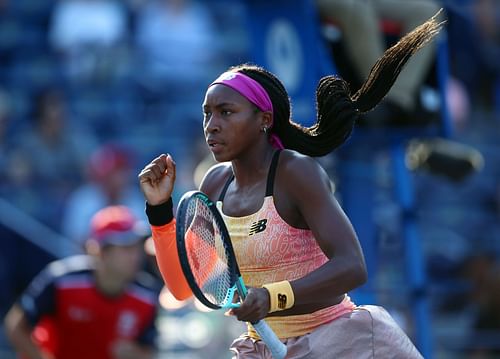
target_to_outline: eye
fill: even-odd
[[[224,109],[226,110],[221,110],[221,115],[224,116],[228,116],[232,114],[232,111],[228,110]]]

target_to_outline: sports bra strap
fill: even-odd
[[[275,175],[281,149],[278,149],[273,155],[269,170],[268,175],[266,186],[266,192],[265,196],[267,197],[273,195],[273,191]],[[218,201],[223,201],[228,188],[230,184],[234,179],[234,174],[232,173],[226,182],[219,196]]]
[[[230,176],[226,182],[220,195],[218,201],[220,201],[222,202],[224,197],[230,184],[234,179],[234,173],[232,172]]]
[[[273,156],[268,174],[267,182],[266,187],[266,192],[265,196],[267,197],[273,195],[274,183],[277,165],[278,164],[279,156],[281,152],[281,148],[275,152]]]

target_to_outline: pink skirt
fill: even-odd
[[[288,350],[287,359],[297,359],[301,358],[314,359],[331,359],[335,358],[348,359],[379,359],[402,358],[406,359],[423,358],[411,341],[384,308],[379,306],[367,305],[357,307],[350,313],[343,315],[329,323],[322,325],[311,333],[305,335],[284,340]],[[253,339],[243,335],[234,341],[230,347],[234,359],[272,359],[269,351],[262,341]]]

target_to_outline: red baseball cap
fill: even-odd
[[[102,209],[95,213],[91,220],[91,239],[97,241],[101,246],[108,245],[115,245],[122,246],[131,245],[141,240],[145,240],[149,235],[148,227],[144,222],[137,219],[129,208],[120,205],[109,206]]]

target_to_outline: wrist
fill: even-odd
[[[154,226],[161,226],[167,224],[172,221],[174,217],[173,210],[173,202],[171,196],[166,202],[156,205],[152,205],[146,202],[146,207],[145,211],[148,218],[149,223]]]
[[[269,313],[280,311],[292,308],[294,304],[295,300],[294,293],[289,281],[284,281],[265,284],[261,287],[265,288],[269,292],[270,302],[270,306]]]

